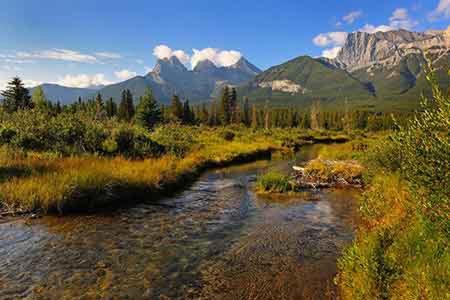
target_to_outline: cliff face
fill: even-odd
[[[436,58],[447,53],[450,47],[450,26],[447,30],[439,31],[430,31],[423,33],[401,30],[386,32],[379,32],[371,34],[363,32],[355,32],[349,34],[343,47],[336,58],[330,61],[334,65],[351,72],[374,65],[381,65],[386,67],[398,65],[404,57],[410,54],[418,54],[423,56],[425,53],[430,54]]]

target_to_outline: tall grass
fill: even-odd
[[[267,192],[270,193],[284,193],[289,192],[293,190],[293,185],[291,184],[289,176],[284,175],[274,171],[266,173],[258,178],[256,187],[258,192],[263,193]]]
[[[132,160],[121,157],[110,158],[90,155],[70,157],[50,157],[39,154],[29,154],[22,156],[11,156],[10,152],[0,152],[0,162],[3,162],[0,173],[5,178],[0,183],[0,203],[9,209],[16,209],[24,211],[35,211],[64,213],[74,211],[83,211],[96,209],[112,204],[124,204],[121,202],[135,201],[139,198],[145,198],[151,200],[172,187],[190,180],[200,171],[209,166],[217,166],[241,160],[246,160],[262,153],[266,153],[278,145],[266,139],[238,140],[231,142],[223,141],[217,142],[215,134],[213,138],[203,137],[193,149],[184,156],[179,156],[168,154],[161,157],[141,160]]]
[[[364,160],[368,167],[370,183],[361,200],[361,213],[363,220],[355,241],[344,253],[339,262],[339,273],[336,279],[343,299],[450,299],[450,149],[450,97],[441,92],[432,72],[427,75],[433,89],[433,98],[429,100],[424,99],[422,109],[408,124],[386,138],[374,143],[364,155]]]

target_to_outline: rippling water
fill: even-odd
[[[151,204],[143,204],[102,215],[61,217],[46,217],[34,220],[14,219],[0,221],[0,299],[325,299],[334,298],[332,279],[336,271],[336,259],[343,247],[352,240],[355,209],[354,197],[357,192],[353,190],[332,190],[315,193],[305,193],[295,198],[267,199],[257,197],[252,193],[255,175],[269,168],[289,169],[290,161],[259,161],[259,162],[207,172],[187,190],[174,197]],[[314,146],[303,149],[296,160],[311,159],[319,146]]]

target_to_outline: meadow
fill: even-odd
[[[339,139],[346,138],[341,134],[324,132],[314,133],[296,129],[286,130],[277,129],[267,130],[253,130],[240,125],[221,128],[214,128],[202,126],[188,126],[176,124],[168,124],[157,128],[151,133],[145,135],[151,148],[128,142],[128,146],[120,146],[121,152],[113,155],[106,151],[78,154],[56,151],[50,148],[45,151],[27,150],[9,145],[4,145],[0,152],[0,202],[4,212],[19,213],[33,212],[65,214],[71,212],[86,212],[117,205],[124,205],[138,201],[152,201],[164,194],[190,182],[205,168],[216,167],[232,163],[247,161],[270,156],[271,151],[278,150],[290,151],[292,147],[316,141]],[[97,144],[101,147],[108,141],[116,149],[124,133],[114,133],[115,128],[110,135],[106,134],[103,142]],[[41,136],[41,144],[55,145],[55,140],[44,141]],[[136,135],[129,139],[142,141],[142,136]],[[143,149],[153,149],[145,157]],[[66,142],[65,147],[75,148]],[[132,157],[130,153],[139,153]]]

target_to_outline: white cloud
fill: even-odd
[[[25,52],[17,52],[16,57],[20,59],[41,59],[58,60],[75,62],[94,63],[98,61],[96,57],[92,55],[88,54],[81,53],[77,51],[65,49],[54,49],[50,50],[46,50],[38,52],[31,52],[33,53]]]
[[[322,33],[313,38],[313,43],[316,45],[321,47],[334,46],[334,47],[339,46],[343,46],[347,37],[348,33],[346,32],[329,32],[327,33]]]
[[[369,24],[367,24],[358,30],[362,32],[372,33],[379,32],[379,31],[384,32],[401,29],[411,30],[418,25],[418,22],[410,18],[409,14],[407,9],[403,8],[396,8],[389,19],[389,25],[384,25],[376,26]]]
[[[40,81],[33,80],[29,79],[22,79],[22,83],[23,82],[25,87],[30,88],[35,87],[43,83]],[[4,79],[0,78],[0,91],[1,91],[5,90],[8,84],[11,80],[13,76],[9,77],[11,78]]]
[[[428,16],[431,21],[433,21],[437,20],[441,18],[447,19],[450,18],[450,0],[440,0],[437,7],[431,12]]]
[[[37,81],[29,79],[25,79],[24,81],[23,79],[24,86],[28,88],[36,87],[37,86],[42,84],[42,82],[41,81]]]
[[[120,71],[114,72],[114,73],[116,77],[122,80],[126,80],[136,76],[137,74],[136,72],[130,71],[125,69]]]
[[[342,19],[344,21],[348,24],[352,24],[352,23],[363,15],[363,12],[360,10],[356,11],[353,11],[344,16]]]
[[[158,59],[164,59],[169,58],[173,56],[177,57],[182,63],[186,65],[190,62],[192,69],[197,65],[197,63],[203,60],[209,60],[219,67],[224,66],[229,66],[234,64],[243,56],[239,51],[231,50],[224,50],[213,48],[196,49],[192,49],[193,53],[192,55],[188,54],[182,50],[172,50],[169,46],[165,45],[159,45],[154,48],[153,53]]]
[[[153,50],[153,55],[159,59],[167,59],[173,56],[177,57],[180,61],[181,63],[186,64],[190,61],[190,56],[183,51],[181,50],[173,50],[169,47],[165,45],[157,45]]]
[[[5,89],[6,87],[8,82],[9,81],[0,79],[0,91],[6,90]]]
[[[120,59],[122,56],[120,54],[111,52],[96,52],[95,54],[97,57],[109,59]]]
[[[394,30],[396,29],[387,25],[374,26],[370,24],[366,24],[361,28],[357,31],[370,33],[381,32],[385,32]]]
[[[193,49],[194,54],[191,59],[191,65],[193,69],[200,61],[209,60],[219,67],[226,66],[230,66],[238,62],[242,55],[239,51],[231,50],[222,50],[214,48],[206,48],[201,50]]]
[[[332,48],[323,50],[321,56],[327,58],[332,59],[336,58],[339,52],[342,48],[343,47],[334,47]]]
[[[57,82],[56,83],[64,86],[71,87],[84,88],[92,86],[105,85],[112,84],[113,82],[106,80],[105,75],[100,73],[99,74],[89,75],[85,74],[71,75],[69,74],[62,78]]]
[[[144,64],[144,60],[140,59],[137,59],[136,62],[138,64],[142,64],[140,65]]]
[[[404,8],[397,8],[393,13],[389,20],[390,20],[390,22],[389,26],[400,29],[400,28],[410,30],[415,27],[418,23],[410,18],[409,13],[408,15],[408,10]]]

